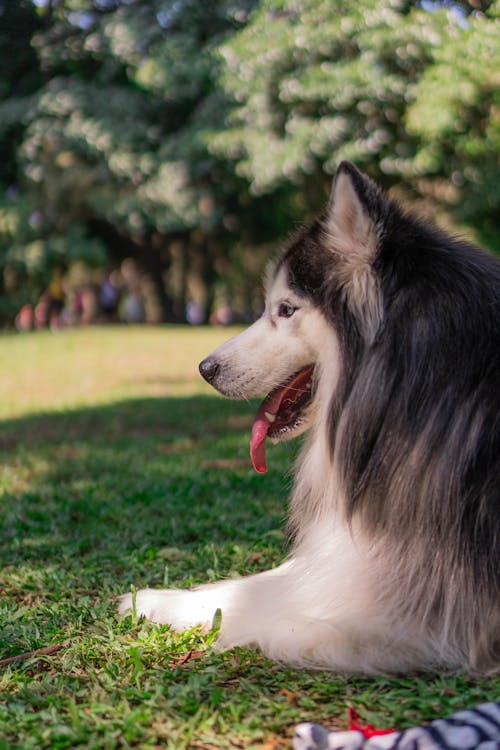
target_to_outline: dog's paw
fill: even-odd
[[[174,629],[180,631],[199,625],[207,629],[211,627],[216,608],[211,609],[204,597],[200,596],[200,592],[195,591],[144,589],[134,594],[125,594],[120,597],[118,610],[121,615],[134,610],[138,616],[143,616],[150,621],[160,624],[168,624]]]

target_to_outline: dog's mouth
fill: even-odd
[[[271,391],[262,402],[257,412],[253,425],[250,446],[250,450],[253,467],[259,473],[267,472],[266,457],[266,440],[268,436],[275,442],[291,438],[303,431],[306,420],[305,413],[312,399],[312,381],[314,369],[314,365],[310,365],[297,372],[283,383]]]

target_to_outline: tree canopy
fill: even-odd
[[[0,0],[0,280],[0,315],[9,320],[17,306],[38,296],[56,266],[82,262],[99,267],[133,257],[151,278],[164,319],[181,319],[193,288],[208,315],[216,294],[236,299],[242,311],[252,307],[252,288],[272,245],[281,240],[295,223],[321,208],[338,161],[349,158],[379,181],[460,230],[469,229],[480,240],[500,250],[500,2],[387,0],[206,0]]]

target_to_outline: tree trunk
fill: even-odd
[[[165,246],[165,237],[159,234],[154,234],[144,248],[141,259],[143,264],[144,269],[150,276],[154,284],[155,289],[162,311],[162,322],[178,322],[174,309],[174,303],[172,298],[167,292],[165,285],[164,275],[169,270],[171,263],[169,254]]]
[[[204,316],[203,323],[208,324],[213,311],[215,299],[215,283],[216,279],[215,264],[215,258],[216,248],[215,241],[211,238],[205,238],[201,250],[201,264],[200,273],[205,292],[204,307]]]

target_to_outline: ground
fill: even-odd
[[[219,655],[212,647],[213,638],[194,631],[178,635],[161,626],[116,615],[116,596],[133,586],[181,586],[261,570],[278,563],[286,552],[286,540],[281,531],[290,481],[290,465],[297,446],[290,444],[269,449],[269,474],[260,477],[251,470],[247,447],[255,404],[230,402],[214,394],[197,374],[197,362],[231,333],[224,329],[156,328],[109,328],[1,336],[0,416],[0,750],[59,748],[260,748],[270,750],[289,748],[295,722],[311,720],[345,728],[348,706],[355,706],[363,720],[382,726],[407,726],[500,695],[500,679],[476,681],[466,677],[410,676],[403,679],[357,678],[287,669],[245,649]],[[30,658],[8,659],[34,651]]]

